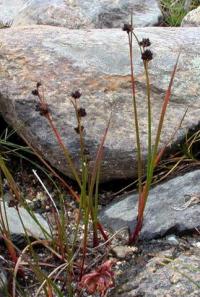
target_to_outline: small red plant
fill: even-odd
[[[112,271],[112,267],[115,263],[116,262],[112,260],[108,260],[105,262],[94,271],[83,276],[79,284],[79,288],[86,289],[89,294],[99,293],[101,297],[105,296],[106,292],[107,294],[108,289],[114,287],[114,272]]]

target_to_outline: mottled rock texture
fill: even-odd
[[[104,159],[102,166],[101,180],[104,181],[120,178],[136,177],[136,141],[133,129],[133,117],[131,91],[129,56],[127,34],[117,29],[85,30],[70,30],[63,28],[47,26],[35,26],[31,27],[16,28],[1,30],[0,35],[1,44],[0,53],[0,112],[6,120],[11,125],[34,146],[39,149],[45,158],[67,175],[72,176],[46,119],[35,110],[38,100],[31,92],[35,87],[37,81],[42,81],[45,89],[45,95],[55,124],[72,155],[74,162],[78,164],[80,150],[79,137],[74,130],[77,125],[74,110],[70,101],[70,95],[73,90],[80,88],[83,94],[80,100],[80,105],[87,110],[87,116],[83,119],[85,143],[90,152],[90,158],[94,161],[95,155],[112,110],[113,111],[111,123],[105,144]],[[153,137],[155,135],[165,91],[169,82],[171,73],[180,50],[182,50],[170,105],[166,115],[164,128],[161,139],[161,145],[165,145],[180,122],[187,107],[189,108],[182,126],[175,138],[174,143],[178,141],[187,133],[188,129],[195,129],[199,123],[200,105],[200,59],[199,55],[200,43],[200,31],[196,28],[155,28],[136,29],[139,40],[144,37],[150,38],[154,55],[154,59],[149,65],[152,95],[152,107],[153,121],[152,125]],[[142,62],[138,48],[134,42],[134,64],[137,93],[138,109],[140,121],[142,150],[145,158],[147,151],[147,125],[145,77]]]
[[[200,5],[199,7],[189,12],[184,18],[181,25],[185,27],[199,27],[200,25]]]
[[[199,279],[200,261],[200,257],[199,253],[195,251],[183,254],[182,254],[173,260],[173,255],[169,258],[167,250],[166,252],[159,252],[155,257],[151,254],[148,260],[144,261],[139,273],[136,273],[136,267],[132,266],[127,273],[127,282],[122,286],[115,290],[112,296],[119,297],[137,297],[141,296],[146,297],[180,297],[178,296],[187,297],[199,297]]]
[[[28,25],[32,24],[47,25],[62,26],[75,29],[84,28],[114,28],[119,27],[130,18],[131,12],[133,12],[134,26],[151,26],[157,24],[162,17],[162,15],[156,0],[118,0],[120,1],[112,0],[33,0],[31,1],[27,1],[27,5],[21,11],[14,20],[14,26],[19,25]]]
[[[200,213],[200,170],[195,171],[173,179],[157,186],[150,190],[149,196],[146,207],[143,227],[141,233],[141,239],[150,239],[162,237],[167,234],[174,233],[183,233],[200,227],[199,215]],[[102,211],[101,220],[114,231],[129,225],[131,229],[134,227],[134,222],[137,216],[137,204],[138,194],[133,194],[123,198],[119,202],[115,202]]]
[[[25,2],[28,2],[25,0],[0,0],[0,25],[1,27],[5,26],[9,26],[12,24],[13,20],[16,16],[20,10],[24,6]]]

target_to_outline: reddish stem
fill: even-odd
[[[129,237],[129,241],[128,244],[131,245],[134,243],[136,243],[139,237],[139,235],[141,231],[143,223],[143,217],[141,218],[138,217],[136,226],[133,232]]]

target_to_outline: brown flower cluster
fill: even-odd
[[[139,42],[139,46],[142,48],[142,52],[141,57],[143,61],[148,62],[152,60],[153,58],[153,54],[151,50],[147,49],[151,44],[150,40],[148,39],[150,38],[143,38],[142,41]],[[125,23],[122,28],[123,31],[127,32],[128,35],[133,35],[133,28],[132,24],[129,24]]]

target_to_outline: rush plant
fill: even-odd
[[[36,170],[32,170],[40,182],[49,198],[50,213],[52,217],[52,221],[50,225],[50,230],[54,229],[54,232],[47,233],[37,220],[36,216],[27,203],[6,164],[5,154],[0,155],[0,194],[2,198],[4,193],[2,178],[6,178],[10,191],[13,195],[12,207],[15,207],[20,218],[24,231],[26,245],[23,250],[19,249],[12,241],[12,237],[9,231],[7,219],[4,219],[2,213],[6,214],[4,206],[0,207],[0,229],[1,237],[4,241],[8,252],[11,265],[9,268],[10,281],[5,296],[13,297],[18,296],[27,296],[18,282],[19,278],[25,280],[27,276],[27,266],[38,287],[34,296],[40,296],[41,293],[48,297],[53,296],[55,293],[60,296],[81,296],[83,290],[90,291],[98,292],[104,297],[107,293],[108,289],[114,286],[114,276],[111,270],[112,263],[106,260],[109,250],[108,237],[103,228],[98,220],[98,190],[101,160],[102,160],[103,146],[109,126],[109,122],[106,128],[99,147],[91,174],[89,172],[87,165],[87,155],[85,151],[84,138],[81,118],[86,115],[86,111],[78,105],[81,99],[77,98],[78,93],[74,91],[71,95],[71,102],[74,106],[75,114],[77,118],[77,126],[74,130],[74,133],[78,133],[81,143],[81,165],[80,188],[80,192],[76,193],[62,178],[59,178],[71,196],[78,203],[79,207],[77,217],[73,222],[73,230],[69,229],[70,221],[68,217],[69,207],[68,203],[63,196],[58,193],[56,202],[51,196]],[[31,241],[18,210],[19,205],[24,207],[38,225],[44,235],[45,239],[37,239]],[[46,251],[50,260],[50,264],[46,260],[40,258],[37,253],[37,247]],[[92,253],[97,254],[98,249],[103,250],[103,255],[99,254],[98,259],[92,260]],[[100,233],[106,242],[99,245]],[[51,167],[47,166],[50,172],[58,177]],[[37,107],[38,111],[45,114],[45,108],[42,109]],[[11,143],[7,143],[8,147],[6,153],[10,152]],[[12,150],[17,153],[22,148],[17,147]],[[37,87],[39,92],[42,92],[40,83]],[[93,234],[93,249],[90,243],[92,238],[91,234]],[[94,275],[90,274],[90,270],[95,271]],[[2,141],[5,147],[6,141]],[[53,126],[56,129],[54,133],[58,133],[57,129]],[[62,284],[61,289],[58,283]],[[54,257],[56,260],[56,265],[54,262]],[[2,199],[4,205],[5,201]],[[104,283],[102,287],[102,280]]]
[[[66,166],[69,166],[78,188],[77,192],[44,160],[37,149],[32,147],[28,141],[23,138],[33,152],[45,166],[50,174],[58,179],[76,203],[76,219],[73,220],[73,230],[70,230],[70,220],[68,216],[71,207],[59,192],[55,202],[36,170],[32,170],[48,196],[50,211],[52,219],[50,226],[50,233],[45,230],[39,223],[34,213],[30,208],[19,189],[6,165],[5,159],[0,154],[0,173],[6,179],[13,194],[13,206],[18,211],[18,205],[23,206],[28,212],[41,229],[45,239],[36,238],[36,240],[31,241],[19,212],[17,212],[24,228],[25,239],[27,244],[22,251],[13,244],[7,221],[3,219],[2,212],[3,211],[0,207],[0,220],[2,223],[0,227],[1,236],[5,242],[12,263],[12,267],[9,274],[12,280],[8,289],[8,296],[25,296],[25,292],[20,295],[21,288],[18,284],[18,276],[25,280],[26,274],[26,267],[28,266],[32,274],[32,276],[38,284],[35,296],[40,296],[42,291],[47,297],[54,296],[55,293],[62,297],[67,293],[68,296],[80,296],[83,290],[90,291],[93,286],[93,291],[99,292],[103,296],[107,294],[107,290],[114,285],[114,278],[111,268],[111,264],[108,265],[107,257],[109,249],[109,244],[108,235],[99,221],[98,216],[98,207],[99,185],[101,162],[103,155],[103,149],[110,123],[111,116],[106,126],[95,157],[93,168],[89,167],[89,156],[84,139],[84,130],[82,118],[88,115],[86,110],[81,107],[81,93],[78,89],[70,94],[70,101],[74,108],[74,116],[78,124],[74,128],[74,133],[78,135],[80,144],[80,171],[73,163],[71,155],[54,123],[52,114],[44,97],[43,84],[37,83],[36,88],[31,92],[36,98],[36,111],[47,120],[60,147],[66,159]],[[10,142],[6,139],[1,141],[6,153],[14,152],[20,155],[20,151],[24,149],[20,146],[14,147]],[[56,257],[58,265],[50,264],[39,258],[36,249],[38,246],[46,251],[52,261],[52,263]],[[104,253],[97,258],[94,266],[91,253],[97,253],[98,249],[103,249]],[[3,198],[3,183],[0,178],[0,194]],[[57,285],[58,279],[62,284],[62,289]],[[91,277],[90,270],[95,271],[94,277]],[[93,249],[91,245],[91,238],[93,238]],[[103,279],[104,285],[100,286]],[[41,168],[37,167],[41,172]]]
[[[123,31],[127,32],[128,38],[130,61],[131,78],[132,92],[133,108],[134,118],[134,123],[136,138],[138,169],[138,190],[139,194],[138,201],[138,209],[137,222],[135,228],[130,232],[129,239],[129,244],[134,244],[138,239],[142,228],[145,208],[148,198],[150,188],[152,183],[154,170],[158,164],[166,148],[167,144],[163,149],[159,150],[160,139],[166,112],[171,96],[171,92],[180,54],[178,56],[173,70],[172,71],[171,77],[168,88],[166,92],[161,109],[159,122],[158,124],[157,131],[154,143],[152,143],[152,128],[151,93],[149,73],[149,65],[153,57],[153,52],[148,48],[152,45],[149,39],[143,39],[140,42],[134,31],[131,18],[131,24],[124,24]],[[134,71],[133,60],[134,52],[133,43],[133,39],[135,39],[139,47],[143,63],[146,80],[147,113],[148,141],[148,147],[146,173],[146,180],[144,184],[142,182],[143,165],[141,145],[140,138],[140,127],[139,122],[138,109],[136,97],[136,87]],[[185,115],[184,115],[181,122],[183,121]],[[171,138],[175,137],[173,134]]]
[[[86,109],[82,108],[80,102],[82,94],[79,90],[73,91],[70,96],[70,101],[74,108],[75,118],[76,116],[77,125],[74,129],[74,133],[78,134],[80,146],[80,170],[78,170],[72,160],[70,152],[64,143],[60,134],[55,125],[44,96],[43,85],[37,82],[36,89],[31,92],[39,99],[35,109],[40,113],[40,115],[46,118],[64,155],[66,160],[66,164],[70,169],[75,180],[79,188],[79,194],[76,194],[67,184],[67,188],[72,196],[79,205],[79,214],[76,229],[74,233],[74,238],[72,246],[69,253],[69,248],[67,254],[72,255],[68,258],[69,266],[73,266],[73,260],[80,222],[81,218],[84,226],[83,239],[81,246],[82,254],[82,258],[80,268],[79,279],[80,283],[85,273],[85,263],[87,251],[88,239],[90,221],[91,221],[93,233],[93,248],[98,247],[99,243],[99,233],[106,242],[108,240],[108,236],[98,218],[98,197],[101,162],[103,155],[103,149],[110,123],[111,115],[106,127],[96,154],[92,170],[89,165],[89,153],[86,147],[84,137],[84,128],[82,118],[87,116]],[[63,236],[60,236],[60,245],[62,248],[60,252],[64,256],[66,248],[63,244],[67,240],[63,240]],[[61,235],[66,232],[63,228],[60,233]],[[72,287],[70,289],[70,297],[73,292]],[[58,223],[60,220],[59,216],[57,216]],[[72,276],[73,269],[69,272]],[[72,278],[68,282],[70,285]],[[64,224],[56,224],[59,226]]]
[[[161,0],[160,3],[161,8],[164,16],[164,23],[168,26],[180,26],[183,18],[189,11],[196,8],[199,4],[199,0]]]

